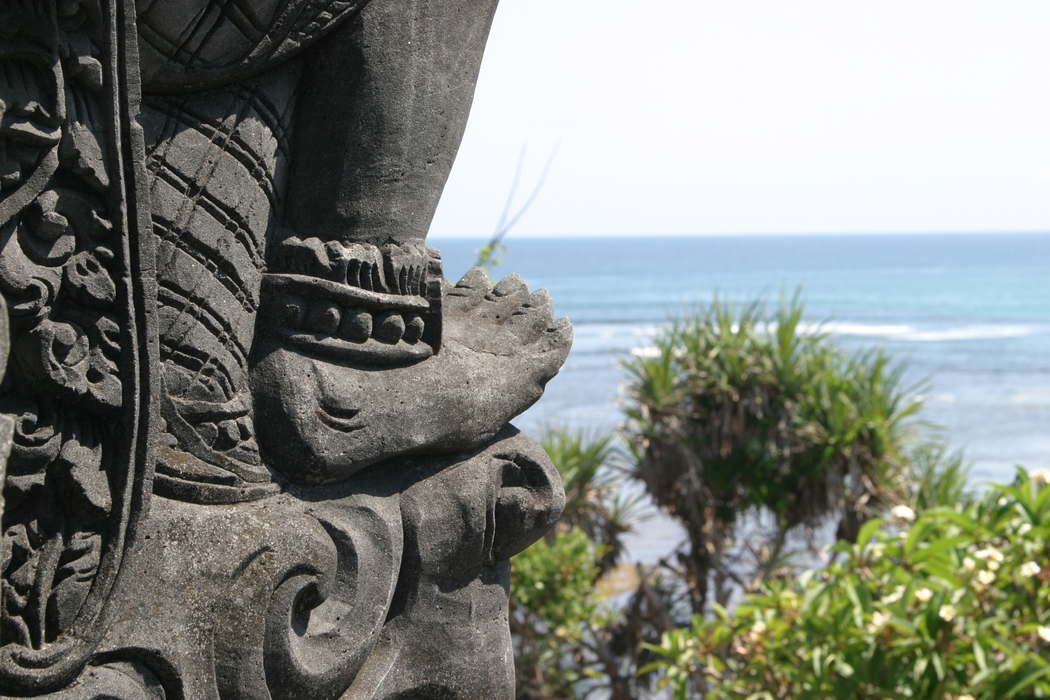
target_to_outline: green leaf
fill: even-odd
[[[1050,674],[1050,665],[1043,663],[1038,665],[1032,661],[1028,661],[1015,672],[996,684],[995,698],[1008,698],[1016,695],[1039,679]]]
[[[909,559],[919,543],[928,539],[931,532],[936,526],[935,521],[930,517],[923,515],[913,525],[909,532],[904,544],[904,553]]]
[[[979,640],[974,639],[972,647],[975,661],[978,667],[982,672],[987,671],[987,659],[985,651]]]
[[[920,563],[936,555],[941,554],[950,549],[972,542],[972,538],[966,535],[958,536],[936,540],[928,546],[919,548],[912,553],[909,558],[912,563]]]
[[[944,507],[926,510],[922,515],[927,518],[935,518],[948,521],[957,526],[965,532],[972,536],[987,531],[980,522],[972,518],[969,515]]]
[[[862,524],[857,537],[857,545],[860,551],[863,551],[875,533],[883,523],[882,518],[874,518]]]
[[[838,674],[843,677],[848,678],[853,676],[855,672],[854,667],[839,657],[836,656],[834,663],[835,669]]]
[[[934,652],[930,658],[935,671],[936,676],[939,681],[944,679],[945,673],[944,661],[940,653]]]

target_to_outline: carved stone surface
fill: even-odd
[[[554,319],[551,299],[512,275],[493,286],[479,269],[450,285],[425,236],[464,130],[495,0],[0,0],[0,475],[3,479],[0,614],[0,697],[101,698],[510,698],[514,687],[507,613],[510,557],[541,536],[560,514],[565,498],[556,472],[539,446],[508,423],[537,400],[568,354],[572,327]]]

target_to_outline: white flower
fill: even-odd
[[[1040,486],[1044,485],[1050,481],[1050,469],[1042,468],[1041,469],[1037,469],[1029,473],[1029,478]]]
[[[994,572],[981,570],[977,574],[977,578],[980,583],[987,586],[992,584],[996,579],[996,575]]]
[[[951,598],[951,603],[955,604],[959,602],[965,594],[965,589],[961,588],[956,590],[953,594]]]
[[[1034,561],[1030,561],[1023,564],[1020,568],[1019,572],[1022,577],[1033,577],[1040,573],[1041,569],[1040,565]]]
[[[959,695],[957,700],[975,700],[974,696],[968,694]]]
[[[941,619],[949,622],[954,619],[957,613],[956,609],[953,605],[948,604],[940,606],[938,614]]]
[[[999,498],[997,502],[999,506],[1006,506],[1009,502],[1009,500],[1004,496]]]
[[[996,571],[1001,567],[998,561],[994,559],[990,559],[986,562],[986,566],[989,571]]]
[[[1044,626],[1039,626],[1037,629],[1037,634],[1043,641],[1050,642],[1050,627]]]
[[[1017,532],[1018,535],[1025,535],[1032,530],[1032,525],[1029,523],[1023,523],[1018,527]]]
[[[883,600],[886,604],[892,604],[898,602],[902,598],[905,588],[903,585],[898,585],[891,594],[887,595]]]
[[[968,572],[973,572],[975,568],[976,564],[974,560],[970,557],[966,557],[963,561],[963,568]]]
[[[755,635],[760,635],[766,632],[768,628],[766,624],[763,620],[757,620],[752,626],[750,632]]]
[[[924,587],[915,591],[915,596],[919,601],[924,603],[929,601],[932,597],[932,592],[928,587]]]
[[[1003,554],[997,549],[993,547],[989,547],[973,553],[977,559],[994,561],[998,562],[1002,562],[1004,558]]]
[[[878,611],[873,613],[871,622],[868,626],[868,631],[874,633],[883,627],[888,620],[888,616]]]
[[[912,508],[905,505],[897,505],[890,510],[890,514],[897,519],[907,521],[911,521],[915,519],[916,515]]]

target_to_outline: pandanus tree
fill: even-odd
[[[906,458],[903,447],[920,400],[902,386],[903,365],[892,363],[879,349],[848,353],[834,346],[820,327],[803,324],[803,308],[797,297],[781,301],[771,314],[760,301],[738,307],[718,300],[685,314],[658,332],[651,351],[626,358],[626,434],[636,461],[636,473],[656,502],[680,520],[688,533],[689,551],[680,555],[694,610],[704,610],[712,578],[719,601],[725,601],[734,585],[747,589],[774,573],[782,558],[788,533],[800,527],[811,528],[832,517],[838,517],[838,538],[853,540],[861,524],[878,510],[905,499]],[[769,536],[757,545],[743,545],[753,563],[747,575],[726,559],[744,513],[760,515],[773,524]]]
[[[598,573],[602,574],[617,564],[623,552],[622,536],[631,530],[638,517],[641,494],[631,494],[621,488],[627,466],[612,434],[590,434],[585,431],[560,428],[551,428],[542,433],[539,440],[558,470],[563,482],[566,494],[566,506],[562,517],[545,539],[552,542],[556,533],[579,528],[594,542],[602,546],[604,553],[598,564]]]

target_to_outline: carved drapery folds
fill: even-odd
[[[259,455],[247,389],[248,361],[254,336],[267,237],[275,227],[290,154],[289,137],[298,72],[292,65],[270,76],[237,85],[188,94],[145,94],[141,119],[145,134],[153,232],[158,247],[158,324],[163,381],[161,410],[165,423],[156,478],[156,493],[211,504],[260,499],[277,491]]]
[[[199,90],[218,86],[253,76],[294,56],[362,8],[369,0],[254,0],[250,2],[224,2],[220,0],[182,0],[175,2],[152,0],[136,0],[143,84],[155,91]]]
[[[2,617],[0,624],[0,687],[9,692],[36,693],[65,685],[77,675],[98,642],[115,603],[123,560],[133,543],[135,526],[142,515],[151,464],[149,367],[153,364],[151,321],[153,313],[152,254],[139,230],[142,207],[135,195],[135,181],[142,178],[141,145],[129,118],[137,98],[125,72],[136,59],[123,27],[128,20],[121,3],[78,0],[5,0],[0,9],[0,287],[10,315],[11,352],[0,396],[0,410],[13,418],[14,428],[4,487]]]

